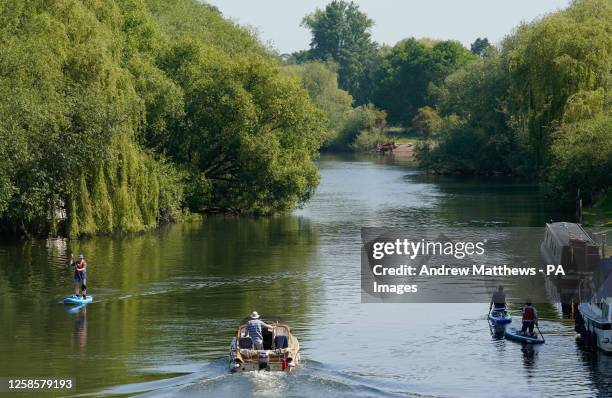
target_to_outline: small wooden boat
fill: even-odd
[[[268,371],[291,371],[300,363],[299,344],[298,339],[292,334],[288,325],[284,323],[267,318],[263,321],[273,326],[272,330],[262,330],[263,338],[263,350],[256,350],[251,339],[248,335],[246,327],[247,319],[243,321],[237,331],[236,335],[233,339],[230,347],[229,366],[231,372],[241,372],[265,370]]]
[[[521,331],[514,328],[509,328],[505,330],[504,334],[507,339],[515,341],[533,344],[541,344],[545,342],[544,340],[537,335],[531,336],[521,333]]]
[[[512,319],[505,308],[492,308],[488,316],[488,319],[492,322],[496,323],[497,324],[508,324],[512,322]]]

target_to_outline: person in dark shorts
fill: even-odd
[[[521,332],[523,335],[534,336],[534,325],[537,325],[538,319],[537,310],[533,307],[531,302],[527,301],[525,305],[522,309],[522,327]]]
[[[492,295],[489,311],[491,308],[500,309],[505,309],[506,307],[506,294],[505,294],[503,286],[500,285],[497,290]]]
[[[86,263],[83,255],[81,254],[76,262],[72,254],[71,257],[70,265],[74,267],[75,294],[77,296],[82,295],[83,299],[86,299],[87,285],[86,287],[87,277],[87,263]]]

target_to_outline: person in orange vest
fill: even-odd
[[[527,301],[525,305],[522,309],[522,327],[521,332],[524,336],[528,332],[528,336],[534,336],[534,325],[537,325],[538,321],[538,316],[537,311],[532,305],[531,301]]]
[[[74,267],[75,294],[77,296],[82,295],[83,299],[86,299],[87,285],[86,287],[87,271],[87,264],[84,259],[84,257],[81,253],[78,260],[75,262],[72,254],[71,257],[70,265]]]

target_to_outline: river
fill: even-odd
[[[548,396],[609,396],[612,392],[612,358],[583,351],[575,342],[572,321],[544,308],[540,325],[546,336],[546,344],[532,348],[491,336],[483,304],[362,304],[360,293],[360,229],[365,226],[436,227],[460,227],[465,225],[542,226],[544,222],[565,216],[552,210],[535,186],[502,178],[424,177],[408,164],[382,157],[324,156],[318,161],[322,181],[312,201],[291,215],[263,218],[214,216],[200,222],[177,224],[127,238],[93,238],[77,242],[60,239],[0,244],[0,376],[60,376],[76,378],[77,393],[98,396],[244,396],[429,396],[433,397]],[[286,319],[301,342],[304,364],[293,374],[228,374],[227,365],[228,348],[238,321],[254,310]],[[84,253],[90,266],[89,285],[96,302],[74,313],[60,303],[71,290],[72,274],[64,269],[69,253]]]

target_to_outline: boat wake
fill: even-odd
[[[226,359],[220,359],[208,363],[199,369],[189,373],[159,380],[111,387],[105,390],[78,396],[115,396],[120,395],[152,398],[165,397],[200,397],[205,396],[226,397],[242,396],[263,397],[294,396],[317,397],[324,396],[347,397],[404,397],[417,395],[403,392],[404,388],[399,386],[393,391],[388,390],[390,384],[385,382],[385,387],[363,375],[333,370],[315,361],[306,361],[293,373],[275,372],[249,372],[232,374],[228,372]],[[165,367],[164,372],[172,370]]]

